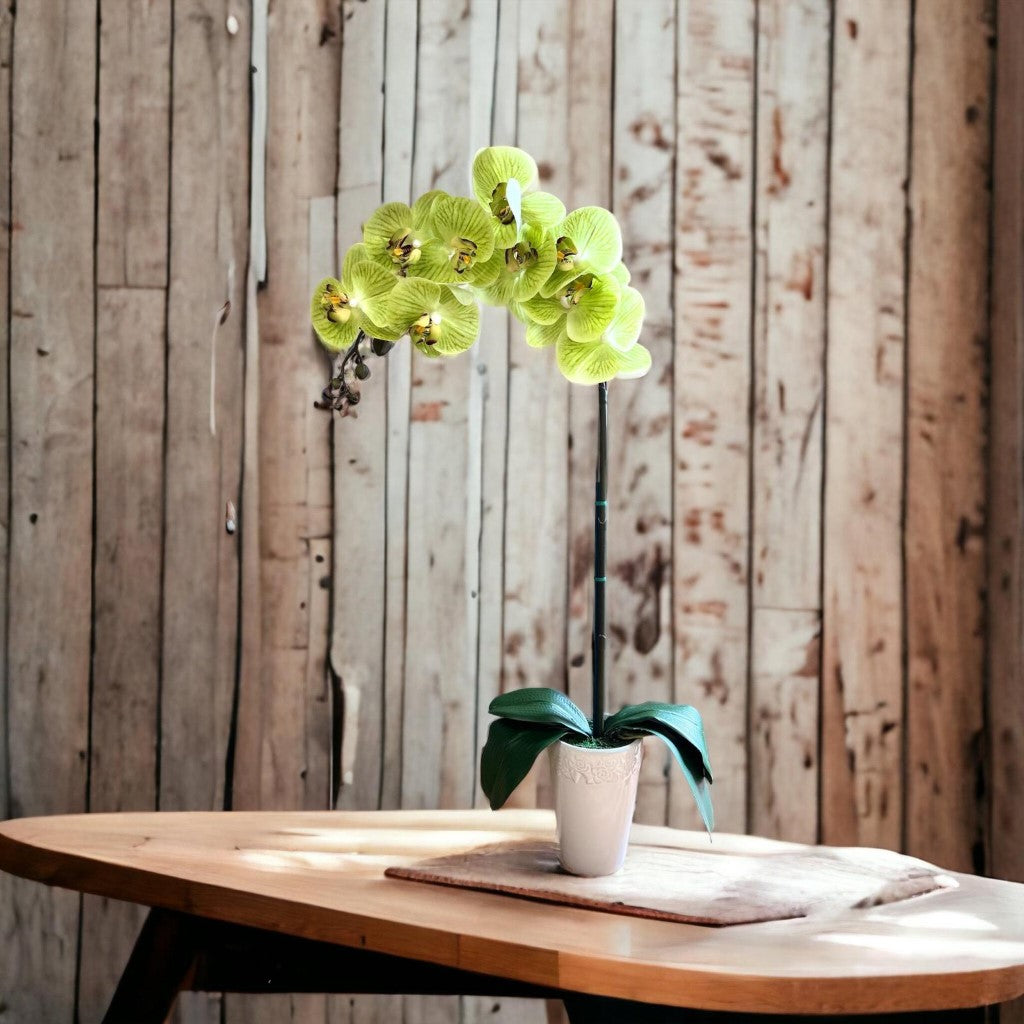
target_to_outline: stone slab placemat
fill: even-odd
[[[957,881],[927,863],[887,851],[874,849],[809,847],[766,854],[751,855],[632,844],[624,867],[614,875],[601,878],[581,878],[564,873],[558,864],[556,843],[533,839],[483,846],[467,852],[386,868],[387,877],[492,892],[609,912],[684,923],[718,926],[757,923],[886,904],[957,886]]]

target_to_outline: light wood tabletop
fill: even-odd
[[[0,823],[0,869],[32,880],[173,911],[563,990],[671,1006],[740,1012],[823,1014],[854,1014],[963,1008],[1006,1001],[1024,993],[1024,885],[956,874],[960,886],[885,906],[816,914],[800,919],[718,928],[669,923],[383,877],[386,867],[467,850],[486,843],[553,836],[551,812],[512,810],[495,813],[487,811],[132,813],[27,818]],[[635,825],[633,840],[668,847],[709,849],[706,835]],[[770,855],[788,845],[751,837],[715,835],[711,849],[720,854]]]

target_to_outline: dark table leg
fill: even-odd
[[[191,916],[153,909],[144,924],[102,1024],[163,1024],[169,1015],[180,992],[188,988],[196,965],[196,933],[200,922]]]

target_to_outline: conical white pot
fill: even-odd
[[[595,877],[613,874],[621,867],[625,859],[636,799],[638,779],[643,753],[642,741],[638,738],[626,746],[614,748],[582,748],[561,741],[548,749],[554,790],[560,863],[565,870],[576,875]]]

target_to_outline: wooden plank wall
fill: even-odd
[[[483,339],[470,356],[438,366],[399,346],[366,384],[358,419],[336,420],[311,408],[329,366],[306,325],[311,283],[335,269],[371,207],[436,187],[465,192],[471,154],[488,142],[521,144],[538,158],[542,183],[571,205],[609,204],[623,224],[627,259],[646,300],[653,373],[612,387],[612,482],[609,605],[611,703],[668,698],[700,705],[709,728],[719,826],[798,840],[882,844],[959,868],[1023,879],[1019,782],[1024,770],[1024,405],[1023,20],[1017,0],[263,0],[45,0],[0,4],[0,513],[0,814],[140,808],[432,807],[481,805],[475,772],[491,697],[509,687],[550,684],[587,699],[594,393],[567,386],[502,311],[485,310]],[[15,1022],[98,1020],[141,917],[137,910],[0,878],[0,1007]],[[185,998],[180,1021],[540,1022],[545,1009],[512,999]],[[638,817],[695,828],[688,791],[655,746],[645,764]],[[522,805],[550,800],[543,765],[513,798]]]

